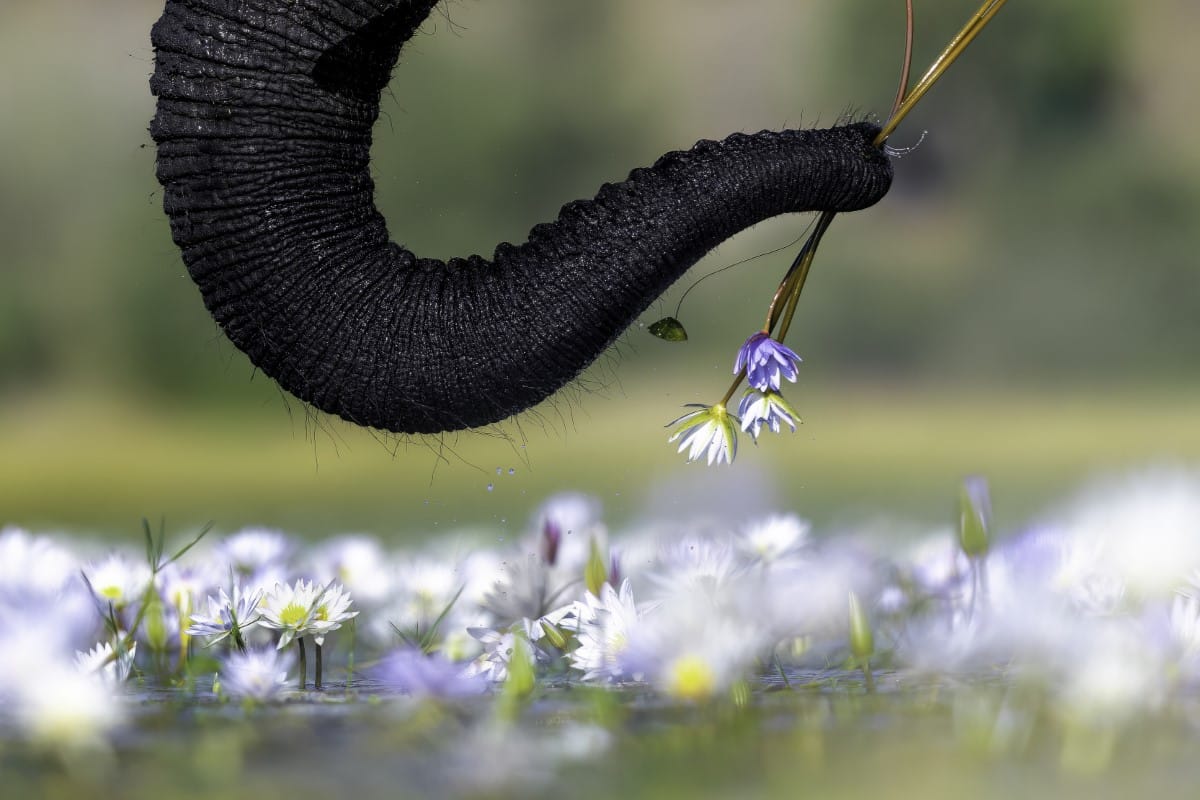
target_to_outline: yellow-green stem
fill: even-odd
[[[788,295],[788,300],[782,315],[782,321],[779,330],[775,336],[776,340],[782,342],[786,336],[788,331],[818,247],[823,236],[836,216],[836,212],[823,212],[808,241],[790,268],[788,273],[795,273]]]
[[[912,0],[905,0],[906,12],[905,45],[897,93],[889,116],[894,116],[900,107],[908,93],[914,33],[914,13]]]
[[[737,373],[734,380],[724,396],[719,403],[727,407],[729,402],[736,391],[746,377],[746,370],[743,369]]]
[[[1007,0],[985,0],[978,10],[941,53],[895,111],[874,140],[875,146],[882,146],[894,130],[920,100],[957,59],[966,48],[978,35],[1004,4]]]
[[[307,660],[303,637],[297,637],[296,639],[299,655],[299,688],[302,692],[306,689],[307,667]]]

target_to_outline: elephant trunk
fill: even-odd
[[[533,406],[579,374],[662,292],[713,247],[743,229],[778,214],[814,210],[851,211],[874,204],[887,192],[892,176],[887,158],[870,144],[876,129],[863,123],[824,130],[768,132],[701,142],[602,188],[594,199],[566,204],[556,221],[534,227],[524,245],[500,244],[490,262],[478,256],[444,262],[420,258],[389,239],[385,221],[374,206],[368,156],[381,95],[402,46],[436,5],[428,0],[169,0],[151,35],[157,56],[150,87],[159,100],[150,131],[158,146],[157,172],[174,238],[213,318],[256,366],[307,403],[361,425],[405,433],[428,433],[486,425]]]

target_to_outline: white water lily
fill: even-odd
[[[119,611],[140,600],[151,578],[151,571],[144,562],[132,560],[118,553],[114,553],[99,563],[85,567],[83,571],[91,588],[97,599],[106,604],[110,604]]]
[[[232,696],[261,700],[268,700],[280,694],[287,686],[289,672],[294,662],[291,653],[282,653],[277,649],[265,648],[232,653],[223,661],[220,675],[222,691]]]
[[[18,685],[15,700],[16,719],[29,737],[42,744],[73,747],[90,747],[102,744],[106,735],[124,720],[124,710],[102,677],[58,664],[51,664],[29,676]]]
[[[260,623],[265,627],[282,631],[278,647],[282,649],[298,636],[311,635],[318,646],[323,645],[325,636],[330,632],[339,628],[345,622],[358,615],[358,611],[350,611],[351,598],[339,585],[331,584],[323,588],[309,581],[300,579],[291,585],[279,583],[262,599]]]
[[[564,622],[563,628],[574,631],[579,645],[569,656],[570,666],[583,672],[584,681],[603,680],[614,681],[628,677],[621,663],[621,658],[628,646],[630,634],[638,625],[639,613],[630,582],[626,579],[616,591],[608,582],[602,586],[600,596],[587,593],[584,599],[573,604],[570,614],[571,618]]]
[[[669,444],[681,439],[678,449],[681,453],[687,450],[687,462],[692,462],[706,456],[708,466],[722,462],[732,464],[737,452],[737,418],[730,414],[724,404],[719,403],[713,406],[701,406],[669,423],[667,427],[680,426],[668,439]]]
[[[799,415],[795,410],[777,391],[763,391],[752,389],[745,393],[738,407],[738,414],[741,420],[741,429],[757,440],[764,425],[774,433],[779,433],[782,425],[787,425],[794,434],[800,419]]]
[[[67,550],[48,538],[31,535],[20,528],[6,527],[0,531],[0,597],[7,595],[28,595],[51,596],[63,589],[70,580],[78,577],[77,559]]]
[[[231,635],[240,648],[244,646],[242,633],[260,622],[257,611],[263,595],[262,590],[255,590],[247,594],[239,585],[234,583],[232,599],[222,587],[216,598],[209,596],[207,600],[207,614],[191,614],[191,624],[186,633],[192,636],[209,637],[208,646],[214,645]]]
[[[114,687],[124,684],[129,677],[136,654],[137,646],[134,642],[123,652],[116,654],[111,643],[103,641],[87,652],[77,651],[75,661],[77,669],[84,674],[99,676],[109,686]]]
[[[811,525],[806,521],[792,514],[770,516],[757,521],[741,530],[736,540],[736,546],[742,554],[757,562],[768,564],[791,558],[804,549],[807,544]]]

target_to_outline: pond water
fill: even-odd
[[[126,798],[223,797],[305,798],[312,797],[787,797],[1006,798],[1019,791],[1033,797],[1191,797],[1200,779],[1195,757],[1197,707],[1194,697],[1168,712],[1118,730],[1069,731],[1035,704],[1013,704],[1013,687],[1006,679],[908,683],[902,675],[880,674],[880,691],[870,695],[855,675],[792,676],[793,690],[758,687],[747,702],[680,707],[637,689],[611,694],[548,688],[516,717],[504,717],[490,698],[443,704],[398,697],[360,683],[348,690],[338,685],[319,697],[295,695],[270,706],[254,708],[186,699],[169,692],[140,694],[134,724],[103,750],[53,756],[10,744],[4,751],[5,797],[114,796]],[[817,686],[797,686],[803,677],[816,678]]]

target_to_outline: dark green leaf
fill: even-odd
[[[673,342],[683,342],[688,340],[688,336],[684,327],[680,321],[673,317],[665,317],[649,325],[648,329],[651,334],[666,341]]]

